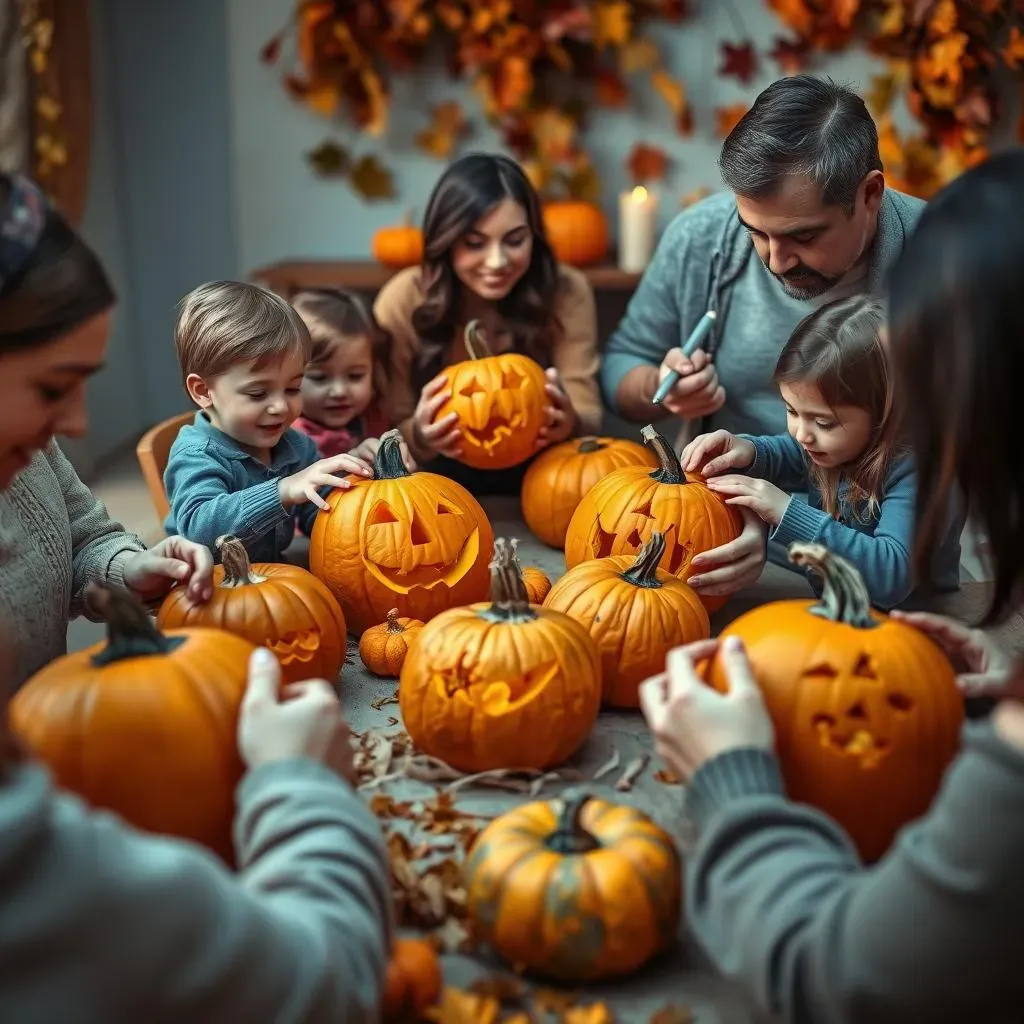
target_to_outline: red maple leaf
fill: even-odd
[[[780,36],[776,36],[773,48],[768,55],[777,62],[782,72],[787,75],[797,74],[807,66],[807,59],[811,49],[809,41],[805,39],[788,40]]]
[[[746,41],[736,45],[723,41],[721,44],[722,64],[718,72],[722,77],[733,76],[746,86],[751,82],[757,69],[757,59],[755,51],[751,43]]]
[[[667,171],[670,159],[663,149],[639,142],[634,145],[627,159],[626,166],[632,180],[636,185],[663,179]]]

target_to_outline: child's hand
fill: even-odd
[[[680,457],[680,462],[684,472],[699,473],[706,478],[735,470],[747,469],[754,463],[756,451],[753,443],[746,439],[738,437],[725,430],[718,430],[700,435],[685,446]]]
[[[707,486],[724,498],[727,505],[744,507],[753,511],[764,521],[773,525],[778,525],[785,513],[791,499],[789,494],[768,481],[738,474],[713,477],[707,481]]]
[[[280,480],[279,489],[281,504],[287,508],[310,501],[323,511],[329,511],[330,506],[318,493],[319,488],[326,487],[345,489],[351,487],[351,482],[335,474],[348,473],[371,478],[373,474],[371,467],[364,461],[350,454],[342,454],[318,461],[304,470]]]
[[[367,463],[372,464],[380,447],[380,438],[366,438],[355,448],[350,450],[348,454],[356,458],[364,459]],[[417,471],[418,466],[411,454],[404,440],[399,445],[403,463],[410,473]]]
[[[577,421],[577,416],[571,401],[563,386],[559,373],[556,369],[550,368],[545,371],[546,381],[545,390],[549,403],[547,407],[547,422],[539,431],[536,447],[539,449],[563,441],[573,434]]]
[[[458,458],[461,454],[461,434],[458,424],[458,417],[453,411],[435,423],[433,419],[441,407],[451,396],[447,377],[442,375],[427,384],[423,389],[412,419],[412,435],[417,447],[423,451],[445,455],[450,458]]]

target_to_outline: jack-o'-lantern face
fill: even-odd
[[[459,402],[460,426],[464,442],[488,453],[517,431],[525,428],[528,407],[520,393],[529,379],[514,367],[500,369],[500,386],[493,392],[484,387],[477,366],[467,371],[468,380],[458,388],[456,394],[465,401]]]

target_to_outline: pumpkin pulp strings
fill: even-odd
[[[107,645],[90,658],[94,666],[101,667],[130,658],[169,654],[185,642],[185,637],[168,637],[161,633],[142,605],[127,590],[108,583],[90,583],[86,593],[88,605],[107,623]]]

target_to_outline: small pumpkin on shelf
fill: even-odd
[[[543,606],[565,613],[585,626],[601,651],[604,704],[615,707],[639,707],[638,687],[646,678],[664,671],[666,655],[674,647],[710,637],[709,616],[698,595],[684,581],[657,567],[665,547],[664,535],[656,530],[635,559],[629,556],[614,556],[582,562],[556,582]]]
[[[234,536],[224,535],[215,542],[223,561],[214,568],[212,597],[204,604],[193,604],[184,588],[174,588],[163,601],[156,618],[160,629],[200,626],[222,629],[272,651],[281,665],[284,682],[298,682],[315,677],[335,682],[341,671],[347,647],[345,617],[335,598],[324,584],[302,567],[283,563],[251,563],[243,542]]]
[[[229,864],[234,862],[232,835],[236,788],[245,770],[236,747],[237,719],[253,645],[236,635],[208,627],[160,631],[138,601],[125,590],[108,584],[91,584],[87,596],[91,609],[106,621],[107,641],[55,660],[30,679],[11,699],[8,712],[12,731],[51,771],[58,786],[77,794],[94,807],[111,810],[139,829],[196,841],[218,854]]]
[[[501,538],[495,541],[490,602],[450,609],[427,622],[407,657],[400,676],[399,703],[406,730],[416,747],[461,771],[471,773],[503,768],[548,768],[567,760],[586,740],[599,712],[601,692],[599,654],[585,628],[564,614],[530,604],[511,542]]]
[[[651,450],[631,440],[611,437],[588,436],[565,441],[543,450],[530,465],[523,478],[521,500],[522,513],[527,526],[538,539],[549,546],[561,549],[565,546],[566,533],[573,514],[582,499],[596,483],[615,470],[628,466],[646,466],[652,469],[657,468],[658,460]]]
[[[583,983],[634,972],[677,938],[682,906],[681,861],[673,839],[641,810],[576,792],[559,799],[522,804],[489,824],[475,839],[464,867],[468,910],[474,937],[489,945],[507,962],[566,983]]]
[[[790,560],[821,575],[824,584],[821,600],[779,600],[756,608],[735,619],[720,636],[740,636],[773,722],[776,746],[789,797],[816,806],[844,826],[867,862],[881,858],[902,826],[924,813],[935,797],[947,767],[957,753],[964,711],[953,668],[943,651],[921,631],[872,609],[863,579],[853,564],[815,543],[793,543],[789,549]],[[726,692],[729,684],[718,656],[704,667],[705,677],[719,691]]]
[[[542,604],[550,591],[552,586],[551,580],[540,568],[530,566],[522,568],[522,578],[531,604]]]
[[[372,250],[374,258],[384,266],[395,271],[422,263],[424,242],[421,229],[414,223],[411,209],[401,224],[382,227],[375,232],[372,239]]]
[[[595,484],[583,498],[572,517],[566,536],[565,554],[568,570],[589,559],[637,553],[656,529],[664,534],[665,548],[659,566],[686,581],[693,574],[690,563],[696,555],[738,538],[744,524],[741,515],[708,487],[700,476],[684,473],[675,450],[653,426],[647,424],[641,432],[645,442],[658,458],[659,468],[652,472],[645,466],[629,466],[613,471]],[[700,597],[710,613],[725,604],[726,597]]]
[[[383,677],[394,678],[398,677],[412,641],[424,624],[421,620],[398,616],[398,608],[390,609],[385,622],[369,628],[362,635],[359,642],[359,652],[361,659],[368,670],[375,675]]]
[[[540,365],[529,357],[515,352],[491,355],[478,320],[472,320],[465,329],[465,346],[470,358],[443,370],[451,396],[438,410],[434,418],[435,422],[454,412],[457,416],[461,437],[459,461],[476,469],[504,469],[520,464],[534,454],[540,431],[547,421],[546,377]]]
[[[609,249],[609,231],[607,219],[601,207],[594,203],[577,200],[561,200],[545,203],[542,209],[542,217],[547,241],[559,262],[573,266],[581,267],[600,263],[607,258]]]
[[[385,977],[381,1016],[385,1024],[415,1024],[424,1019],[425,1012],[439,1001],[443,987],[443,977],[436,944],[430,938],[397,938],[394,942]]]

